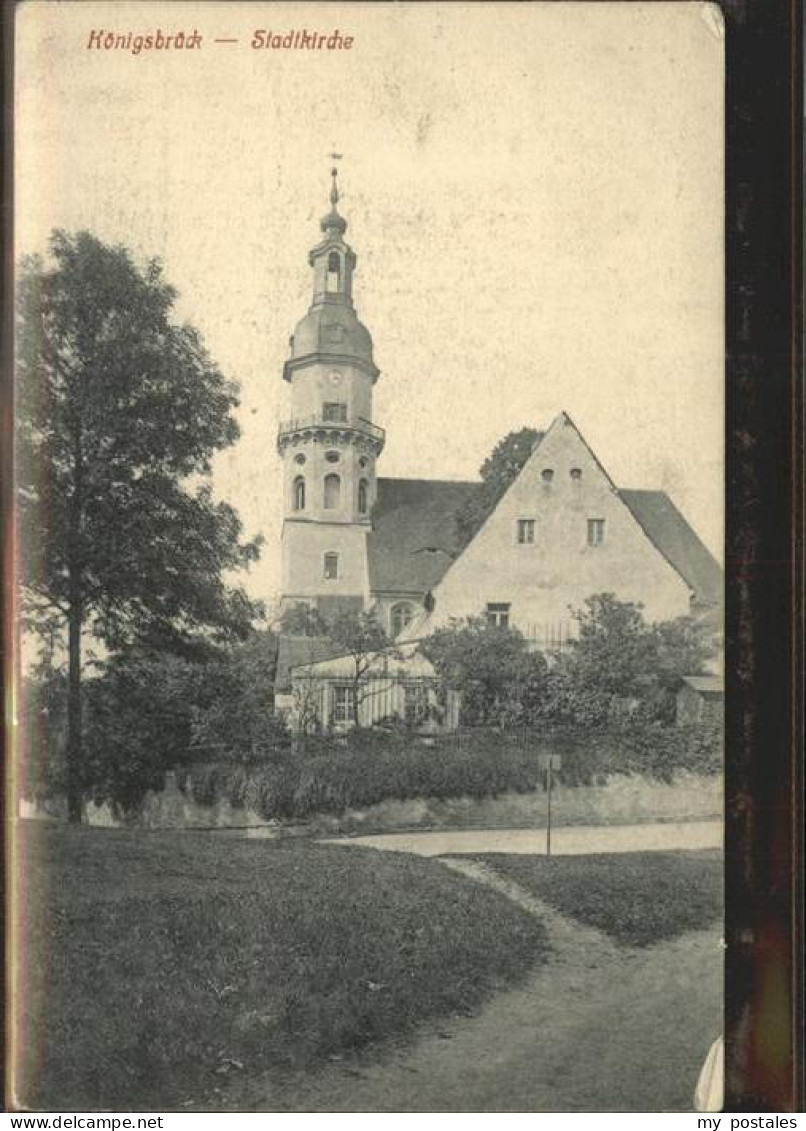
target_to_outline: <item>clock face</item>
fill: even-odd
[[[329,380],[332,385],[337,386],[341,384],[343,378],[341,372],[337,370],[334,370],[329,373]]]

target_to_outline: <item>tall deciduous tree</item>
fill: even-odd
[[[592,594],[573,615],[579,627],[569,652],[560,658],[551,672],[548,714],[585,726],[600,723],[624,710],[625,706],[641,707],[652,716],[670,720],[674,711],[674,693],[681,687],[683,675],[703,674],[707,662],[714,654],[708,625],[689,617],[651,624],[645,621],[641,604],[619,600],[613,593]]]
[[[519,430],[511,432],[498,443],[480,469],[481,486],[466,502],[456,516],[458,537],[462,547],[472,539],[526,463],[542,433],[529,426]]]
[[[213,641],[244,637],[256,610],[242,589],[225,584],[224,572],[242,567],[259,556],[258,542],[242,542],[240,519],[229,504],[214,501],[207,478],[214,453],[234,443],[240,433],[231,412],[237,405],[237,388],[222,377],[193,327],[178,324],[171,314],[176,292],[165,282],[157,260],[140,271],[125,248],[107,246],[88,233],[53,232],[49,259],[26,258],[20,272],[16,350],[18,429],[17,467],[25,597],[37,628],[37,615],[57,613],[66,625],[68,644],[68,804],[71,821],[81,818],[81,699],[82,637],[89,629],[112,649],[138,639],[178,646],[200,636]]]

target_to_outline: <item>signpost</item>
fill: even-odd
[[[561,756],[556,754],[538,754],[538,767],[546,772],[547,807],[546,848],[547,859],[551,857],[551,810],[552,788],[553,771],[560,771],[562,764]]]

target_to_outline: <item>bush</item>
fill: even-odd
[[[474,798],[495,797],[507,791],[522,793],[544,788],[544,774],[540,766],[539,754],[561,754],[563,761],[556,780],[568,786],[596,784],[615,774],[636,774],[668,782],[681,770],[713,774],[721,767],[722,730],[717,724],[671,727],[638,717],[613,726],[583,732],[573,728],[527,729],[506,732],[486,728],[440,736],[428,744],[397,732],[359,731],[339,738],[309,738],[293,759],[243,767],[221,765],[194,767],[189,771],[192,795],[200,804],[212,804],[222,795],[261,814],[267,820],[305,820],[316,814],[339,814],[348,809],[364,809],[387,800]]]

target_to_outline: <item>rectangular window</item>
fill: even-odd
[[[510,615],[510,603],[488,603],[486,607],[486,613],[488,624],[497,627],[508,627]]]
[[[404,708],[406,725],[411,727],[420,725],[425,721],[428,715],[428,686],[423,682],[406,682],[404,686]]]
[[[520,544],[534,544],[535,521],[531,519],[517,519],[517,542]]]
[[[323,419],[326,422],[341,423],[347,423],[347,407],[346,403],[340,402],[327,402],[323,404]]]
[[[354,721],[355,690],[352,686],[338,685],[334,687],[333,708],[333,721],[336,723],[349,723]]]
[[[605,524],[605,519],[588,519],[587,526],[587,539],[588,545],[593,546],[602,544],[604,540]]]
[[[329,552],[324,555],[324,579],[329,580],[333,580],[338,579],[338,554],[334,552]]]

